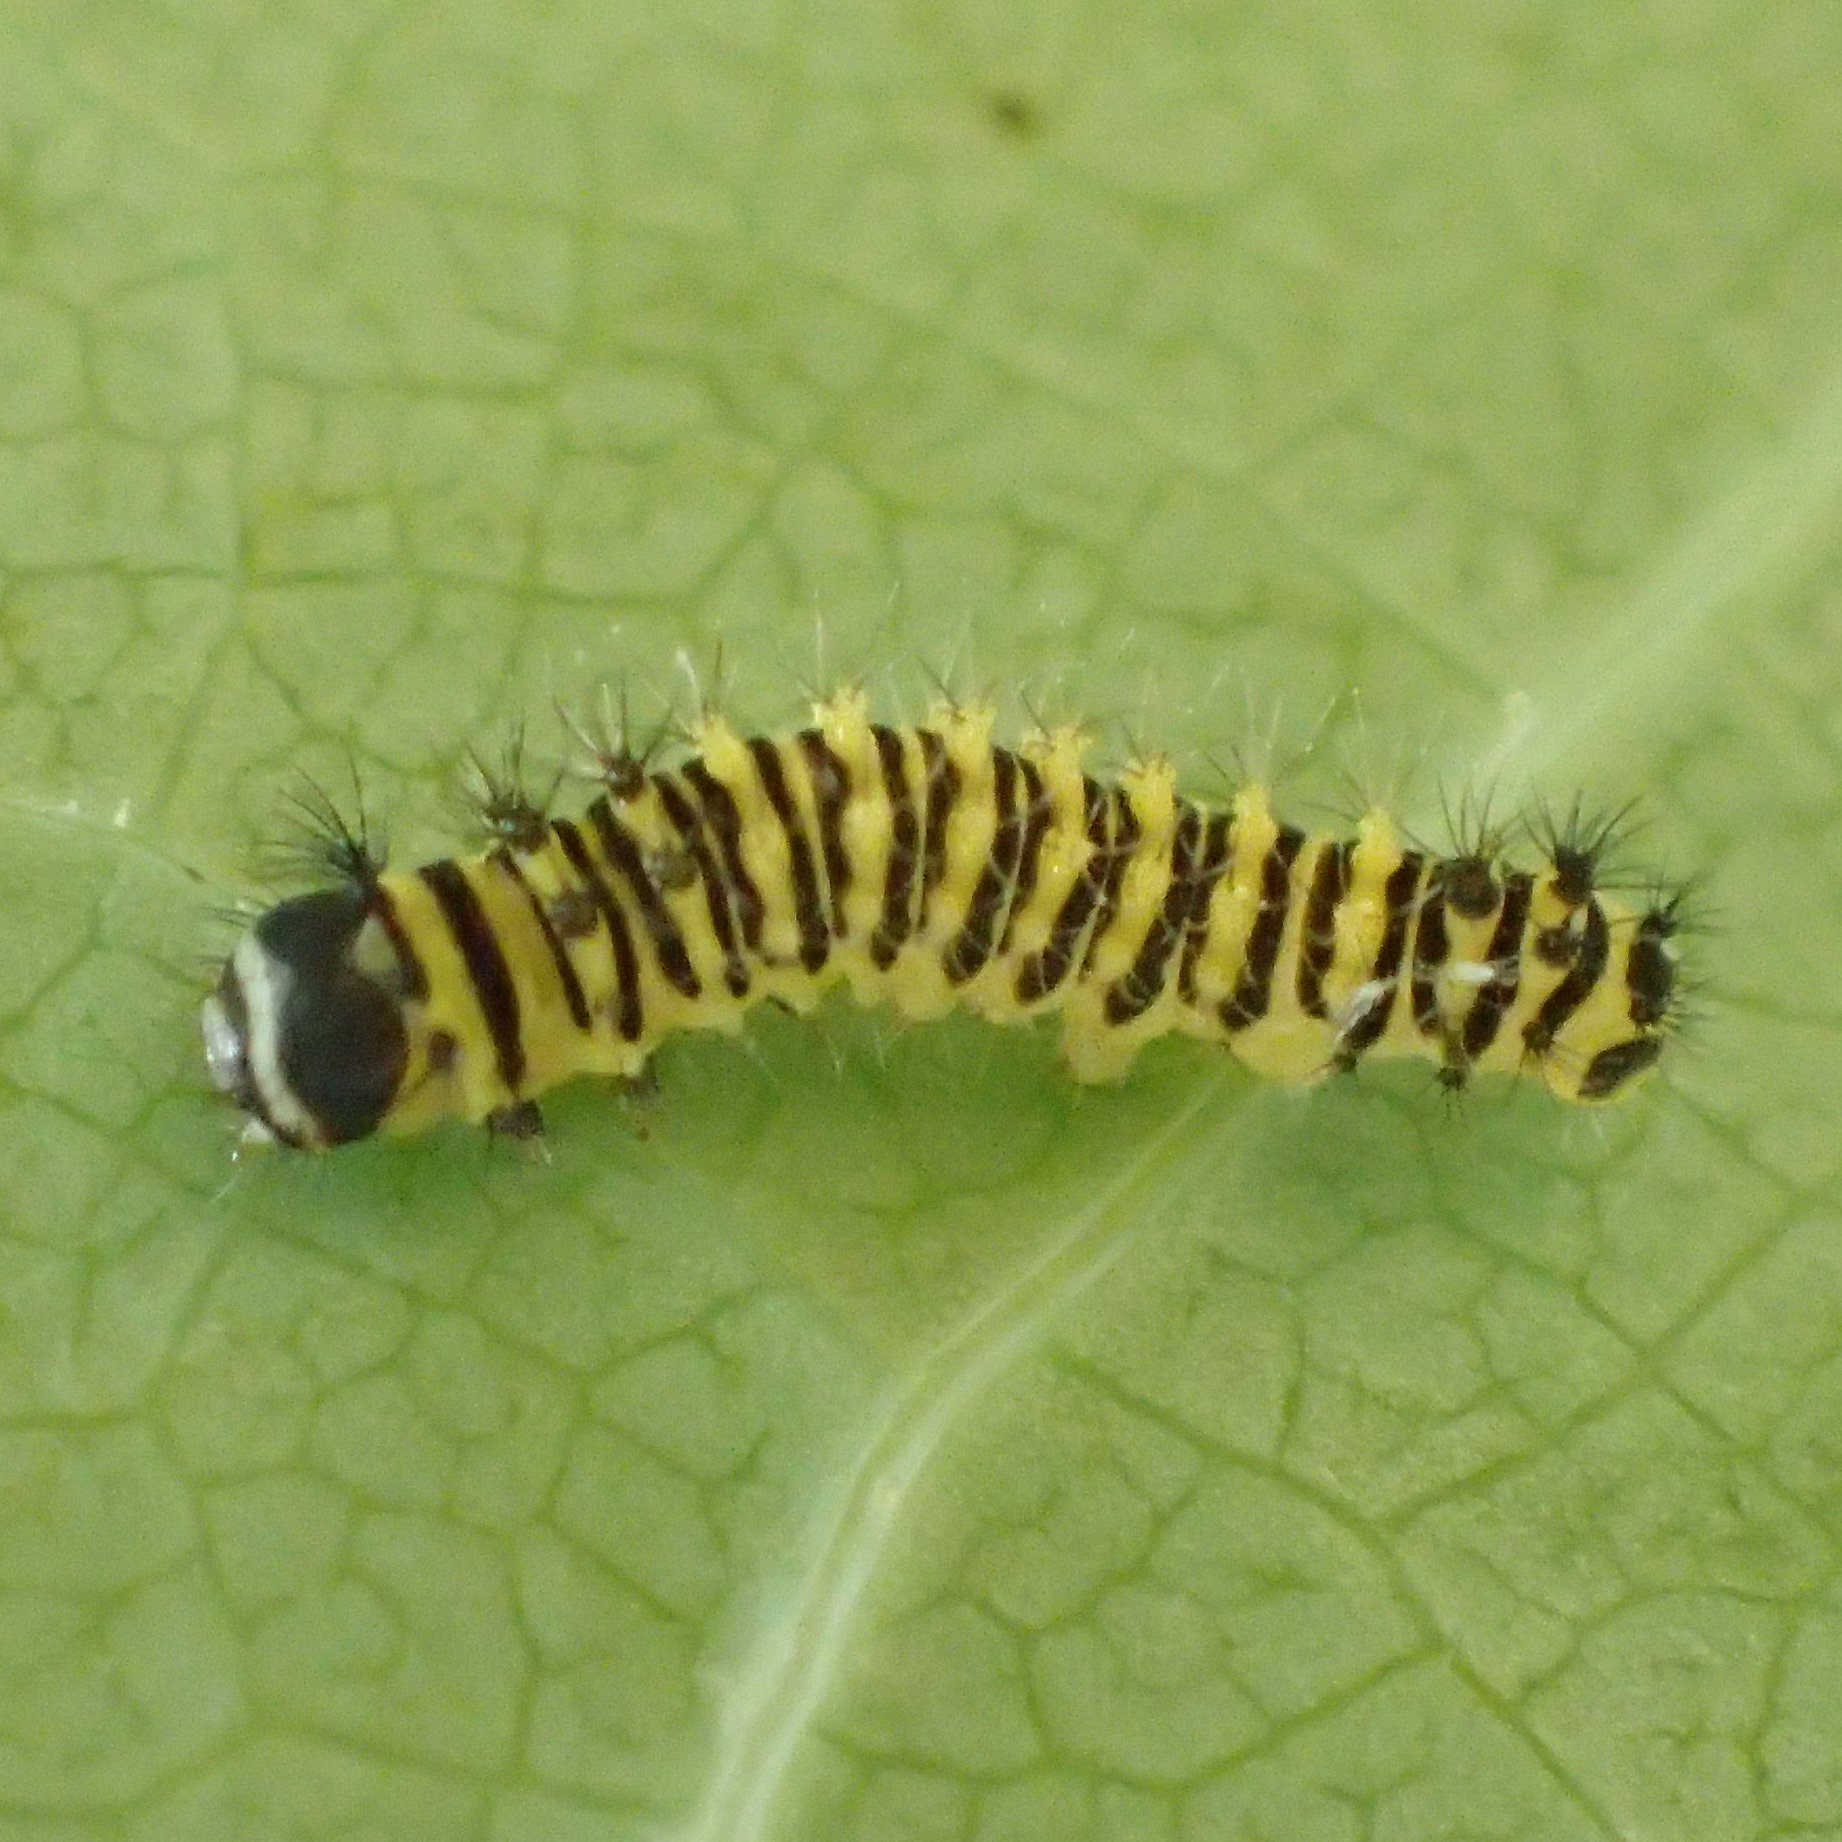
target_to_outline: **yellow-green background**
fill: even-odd
[[[1842,1837],[1842,1224],[1838,1224],[1838,719],[1842,669],[1842,16],[1828,0],[1321,3],[485,0],[2,0],[0,35],[0,1842],[1544,1842]],[[1448,1111],[1416,1068],[1298,1100],[1172,1045],[1116,1091],[1071,1092],[1045,1038],[850,1017],[670,1047],[650,1137],[594,1091],[557,1104],[547,1169],[453,1136],[232,1173],[194,1038],[199,960],[293,769],[356,763],[406,854],[453,838],[441,784],[463,746],[623,676],[652,712],[723,646],[744,720],[785,721],[810,680],[855,670],[912,712],[930,667],[1175,751],[1206,787],[1274,721],[1308,819],[1347,769],[1432,826],[1442,788],[1645,796],[1663,861],[1708,874],[1705,1021],[1642,1101],[1596,1121],[1521,1084]]]

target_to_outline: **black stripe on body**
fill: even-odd
[[[748,971],[738,951],[734,919],[731,912],[730,892],[707,842],[698,807],[668,774],[652,775],[652,784],[692,859],[703,886],[710,923],[724,959],[725,983],[732,997],[746,996],[750,983]]]
[[[1044,948],[1024,961],[1017,975],[1015,994],[1019,1002],[1031,1003],[1055,991],[1070,970],[1084,931],[1099,900],[1107,868],[1109,828],[1112,806],[1106,789],[1090,777],[1083,777],[1085,828],[1091,854],[1061,904]]]
[[[1411,987],[1412,1015],[1421,1033],[1444,1037],[1447,1028],[1439,1006],[1436,976],[1450,954],[1450,941],[1445,919],[1445,899],[1440,865],[1435,867],[1422,903],[1414,938]]]
[[[1111,791],[1114,814],[1111,842],[1107,848],[1098,908],[1082,959],[1083,972],[1092,964],[1097,949],[1117,917],[1120,891],[1132,856],[1142,836],[1142,827],[1123,785],[1116,785]]]
[[[1675,925],[1672,914],[1658,908],[1644,915],[1626,955],[1625,978],[1629,996],[1628,1015],[1633,1023],[1648,1030],[1667,1020],[1674,999],[1675,965],[1667,944]]]
[[[692,788],[717,839],[727,883],[728,893],[747,948],[752,952],[760,951],[765,908],[759,889],[749,871],[743,851],[741,817],[732,792],[698,759],[691,759],[679,771],[684,781]]]
[[[1545,1056],[1563,1027],[1591,995],[1605,971],[1609,957],[1609,930],[1603,910],[1596,898],[1588,897],[1579,949],[1570,968],[1523,1030],[1525,1047],[1532,1056]]]
[[[942,963],[949,983],[958,985],[974,977],[990,960],[1006,900],[1013,888],[1023,841],[1023,827],[1017,811],[1018,758],[1005,748],[993,748],[993,779],[994,833],[989,855],[976,883],[960,932],[946,948]]]
[[[1341,1071],[1352,1072],[1361,1057],[1385,1033],[1392,1015],[1424,861],[1420,853],[1408,851],[1386,880],[1384,891],[1387,918],[1373,964],[1364,983],[1365,990],[1373,992],[1361,1014],[1339,1033],[1334,1060]]]
[[[507,1091],[517,1093],[525,1067],[519,1000],[497,937],[475,893],[459,866],[453,860],[441,860],[421,868],[417,874],[435,897],[462,958],[474,996],[491,1037],[500,1078]]]
[[[1608,1099],[1629,1081],[1650,1068],[1659,1057],[1665,1038],[1661,1033],[1635,1037],[1606,1048],[1594,1056],[1580,1085],[1579,1096],[1582,1100],[1597,1101]]]
[[[429,989],[426,971],[392,898],[381,881],[374,881],[365,893],[368,913],[376,917],[393,951],[397,962],[400,994],[405,1000],[421,1000],[426,998]]]
[[[1233,823],[1230,811],[1211,813],[1207,819],[1199,866],[1191,884],[1191,899],[1185,925],[1178,984],[1180,999],[1191,1006],[1197,999],[1196,968],[1208,943],[1210,910],[1215,887],[1232,862],[1233,849]]]
[[[609,888],[575,823],[557,819],[552,826],[553,833],[607,928],[614,961],[617,988],[613,1019],[623,1040],[637,1041],[643,1033],[644,1019],[638,958],[625,914]]]
[[[1204,836],[1204,817],[1196,807],[1182,802],[1175,830],[1169,876],[1163,901],[1146,934],[1130,969],[1107,990],[1104,1013],[1107,1023],[1118,1026],[1140,1016],[1162,995],[1168,964],[1193,910],[1197,859]]]
[[[1296,827],[1282,826],[1263,861],[1261,903],[1249,937],[1245,959],[1234,990],[1217,1008],[1221,1025],[1231,1033],[1250,1026],[1264,1016],[1270,1007],[1272,982],[1289,907],[1291,869],[1307,838]]]
[[[920,846],[921,830],[908,783],[904,742],[899,732],[884,725],[871,726],[880,762],[885,796],[890,810],[890,845],[885,868],[882,912],[870,944],[871,961],[880,970],[888,970],[913,932],[913,899]]]
[[[1520,984],[1523,937],[1533,897],[1534,878],[1526,873],[1512,872],[1504,878],[1502,907],[1487,950],[1493,976],[1479,988],[1464,1022],[1460,1040],[1466,1061],[1482,1056],[1495,1040],[1503,1018],[1516,999]]]
[[[948,823],[963,784],[959,768],[948,755],[942,738],[933,730],[921,728],[916,731],[923,755],[927,786],[922,854],[919,911],[916,922],[917,931],[926,929],[932,895],[944,874]]]
[[[844,761],[834,752],[819,729],[809,728],[799,732],[798,738],[812,786],[831,915],[831,936],[842,941],[846,930],[844,902],[853,876],[843,834],[843,818],[851,792],[849,771]]]
[[[1343,840],[1323,848],[1317,860],[1302,922],[1296,985],[1297,1002],[1304,1014],[1318,1019],[1326,1016],[1322,984],[1336,956],[1336,913],[1348,893],[1351,865],[1355,847],[1353,841]]]
[[[592,1017],[580,980],[563,941],[552,922],[544,900],[530,884],[512,851],[500,846],[490,853],[489,861],[520,888],[526,899],[545,941],[572,1019],[580,1031],[591,1029]]]
[[[787,780],[777,743],[769,737],[754,737],[745,743],[768,802],[780,825],[788,847],[790,878],[800,942],[799,961],[807,973],[816,973],[827,963],[830,941],[823,912],[814,857]]]
[[[626,882],[646,924],[662,974],[684,997],[698,998],[702,989],[681,933],[656,883],[648,873],[639,843],[631,831],[616,818],[605,794],[591,804],[586,815],[605,855]]]
[[[1107,871],[1100,881],[1100,912],[1094,916],[1094,928],[1087,938],[1087,952],[1081,953],[1081,971],[1085,972],[1094,962],[1094,954],[1120,914],[1120,889],[1144,831],[1125,788],[1113,787],[1113,842],[1107,846]]]
[[[1042,846],[1055,816],[1052,801],[1046,797],[1042,776],[1036,765],[1024,755],[1014,757],[1023,783],[1024,811],[1021,839],[1011,896],[996,950],[1001,955],[1008,952],[1017,920],[1026,910],[1037,886]]]

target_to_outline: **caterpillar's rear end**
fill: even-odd
[[[1442,857],[1405,845],[1385,812],[1367,813],[1350,836],[1308,833],[1278,820],[1258,784],[1215,806],[1182,797],[1167,762],[1138,762],[1110,783],[1086,771],[1076,730],[1038,731],[1012,749],[993,742],[990,710],[941,704],[921,726],[876,724],[853,690],[817,705],[811,727],[777,737],[744,737],[713,716],[695,726],[695,754],[668,768],[634,755],[622,735],[595,747],[599,791],[579,817],[553,816],[509,778],[488,785],[489,850],[393,872],[341,827],[334,832],[335,885],[276,905],[237,946],[203,1015],[212,1078],[247,1116],[246,1137],[313,1148],[420,1129],[449,1114],[531,1137],[542,1092],[581,1073],[638,1078],[659,1041],[680,1028],[732,1029],[763,998],[806,1010],[835,982],[916,1020],[962,1004],[1000,1023],[1058,1012],[1067,1066],[1082,1080],[1122,1075],[1143,1042],[1175,1030],[1221,1044],[1261,1075],[1306,1084],[1379,1056],[1429,1057],[1447,1086],[1535,1066],[1561,1098],[1594,1104],[1627,1095],[1662,1055],[1679,1012],[1675,897],[1630,907],[1599,886],[1612,826],[1573,820],[1547,828],[1539,861],[1519,869],[1483,834]]]

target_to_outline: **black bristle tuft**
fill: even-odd
[[[328,882],[369,894],[386,868],[387,854],[383,833],[371,825],[355,765],[351,768],[352,800],[349,818],[322,783],[303,773],[298,784],[283,796],[282,835],[262,851],[263,868],[277,880],[323,886]]]
[[[1578,908],[1617,879],[1608,876],[1608,866],[1615,866],[1616,854],[1643,829],[1636,800],[1612,809],[1597,809],[1577,796],[1563,815],[1545,803],[1539,804],[1527,828],[1553,866],[1552,893],[1569,908]]]
[[[559,769],[541,797],[532,795],[527,777],[524,750],[524,731],[521,723],[509,733],[495,763],[470,750],[466,758],[467,779],[463,788],[476,824],[491,841],[527,854],[540,850],[547,838],[549,805],[562,781]]]

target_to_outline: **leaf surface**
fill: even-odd
[[[17,0],[0,11],[0,1197],[0,1842],[417,1842],[1356,1842],[1356,1838],[1732,1839],[1842,1835],[1842,1223],[1838,1223],[1838,726],[1842,697],[1841,23],[1826,5],[1122,7],[712,3]],[[461,751],[611,681],[651,715],[716,677],[741,721],[780,725],[810,683],[861,672],[889,710],[917,709],[929,668],[1174,752],[1200,785],[1275,729],[1305,818],[1345,770],[1435,832],[1442,790],[1645,801],[1661,861],[1707,877],[1704,1020],[1642,1100],[1588,1119],[1521,1083],[1448,1112],[1411,1068],[1298,1098],[1182,1045],[1160,1046],[1118,1089],[1072,1090],[1043,1037],[827,1014],[668,1048],[648,1133],[587,1089],[551,1107],[554,1162],[532,1169],[461,1134],[232,1171],[195,1037],[201,971],[292,773],[359,774],[406,860],[453,845],[443,788]]]

